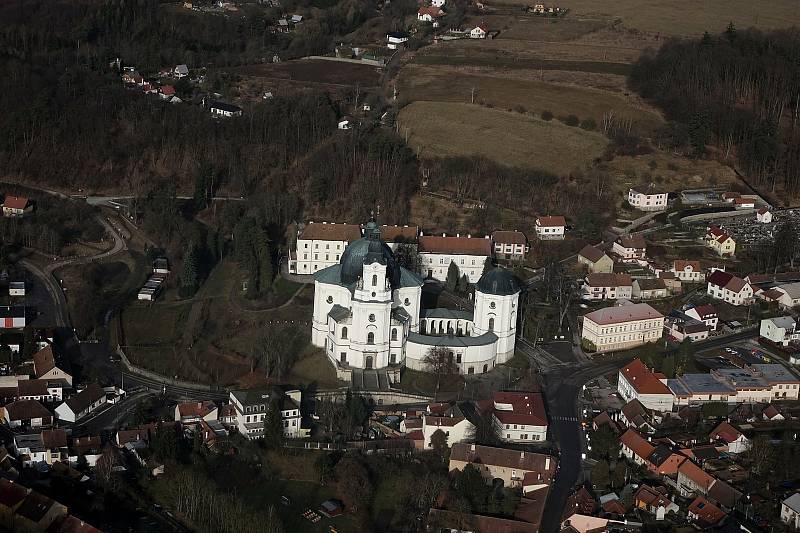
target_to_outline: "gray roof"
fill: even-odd
[[[513,274],[506,270],[501,268],[495,268],[484,273],[478,281],[476,287],[477,290],[485,294],[502,295],[511,295],[519,293],[521,290],[517,279]]]
[[[422,344],[432,346],[459,347],[480,346],[492,344],[497,341],[497,336],[492,332],[488,332],[476,337],[466,336],[436,336],[424,335],[414,332],[409,332],[408,341],[418,344]]]
[[[800,491],[787,498],[782,503],[796,512],[800,512]]]
[[[800,381],[797,376],[781,364],[753,364],[752,368],[759,372],[768,383],[779,382],[796,382]]]
[[[766,319],[764,320],[767,321],[772,322],[775,327],[784,329],[789,330],[794,330],[796,323],[793,317],[789,316],[781,316],[783,317],[778,317]]]
[[[322,283],[342,286],[353,291],[356,284],[355,282],[348,283],[342,280],[342,264],[337,264],[318,271],[313,274],[315,281]],[[424,282],[420,277],[403,267],[398,266],[399,274],[399,288],[422,286]]]
[[[231,393],[243,406],[264,404],[266,406],[271,402],[272,395],[270,390],[239,390],[237,391],[231,391]]]
[[[684,396],[692,394],[735,394],[736,390],[729,385],[715,378],[709,374],[686,374],[678,378],[667,380],[667,387],[677,396]]]
[[[331,308],[328,314],[334,321],[338,322],[349,317],[350,315],[350,310],[340,305],[336,304]]]
[[[736,387],[746,387],[767,388],[769,385],[766,380],[745,370],[734,368],[721,368],[716,371],[724,378],[729,381]]]
[[[421,318],[452,319],[473,320],[474,315],[472,311],[447,309],[445,308],[434,308],[432,309],[425,309],[421,310],[420,315]]]
[[[792,299],[796,299],[800,298],[800,282],[794,282],[796,283],[791,283],[779,285],[774,287],[784,292]]]
[[[406,310],[402,307],[397,307],[392,310],[392,316],[399,321],[405,322],[411,319],[411,317]]]

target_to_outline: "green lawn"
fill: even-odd
[[[135,301],[122,312],[123,325],[126,337],[126,344],[132,344],[150,346],[162,344],[174,345],[181,337],[191,305],[189,301],[178,303],[156,303],[151,305],[141,302]]]

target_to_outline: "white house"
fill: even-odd
[[[487,262],[492,256],[492,243],[489,236],[483,237],[462,236],[458,234],[454,236],[443,236],[420,236],[418,242],[418,251],[421,263],[421,273],[424,277],[434,279],[441,282],[446,281],[450,264],[455,263],[459,271],[459,276],[466,275],[469,283],[476,283],[484,272]]]
[[[632,298],[632,292],[633,284],[630,275],[619,273],[590,273],[585,277],[581,295],[582,299],[597,300],[605,300],[628,299]]]
[[[526,236],[523,232],[515,230],[497,230],[491,233],[491,239],[493,243],[495,256],[499,259],[520,261],[525,259],[525,255],[530,250],[528,240]]]
[[[759,335],[764,338],[774,343],[784,346],[788,346],[791,341],[800,341],[800,332],[797,328],[797,321],[791,316],[780,316],[782,317],[769,318],[761,320]]]
[[[337,128],[340,130],[349,130],[353,128],[353,124],[350,118],[348,117],[343,117],[338,121]]]
[[[761,223],[768,224],[772,222],[773,218],[772,212],[768,208],[764,207],[758,210],[756,216],[757,222]]]
[[[236,411],[236,427],[241,435],[251,440],[263,438],[264,434],[264,422],[268,410],[275,401],[280,410],[284,436],[288,438],[300,438],[308,436],[308,431],[301,428],[301,413],[300,409],[301,397],[301,391],[297,390],[286,391],[286,394],[261,390],[230,391],[229,398]]]
[[[650,370],[640,359],[636,359],[618,371],[618,393],[627,403],[636,398],[644,407],[655,411],[664,412],[672,411],[673,401],[673,395],[665,383],[667,378]]]
[[[433,7],[442,8],[445,6],[446,2],[446,0],[431,0],[431,4]]]
[[[55,409],[55,415],[57,419],[69,422],[75,422],[86,416],[106,403],[106,394],[102,387],[96,384],[91,384],[82,391],[66,400]]]
[[[628,194],[628,203],[635,208],[644,211],[662,211],[667,209],[668,201],[668,193],[656,187],[654,183],[636,186],[630,188]]]
[[[735,254],[736,242],[727,232],[716,226],[712,225],[708,227],[704,240],[707,246],[716,252],[720,256],[730,255],[731,256]]]
[[[9,283],[9,296],[16,297],[24,297],[26,293],[25,281],[13,281]]]
[[[212,115],[216,117],[223,117],[227,118],[241,116],[243,112],[241,108],[235,105],[219,101],[215,101],[209,104],[209,109]]]
[[[21,217],[33,211],[33,205],[29,198],[20,196],[6,195],[2,204],[3,217]]]
[[[538,392],[494,392],[493,397],[493,422],[500,439],[505,442],[520,443],[540,442],[546,440],[547,434],[548,422],[542,395]]]
[[[703,270],[699,261],[687,260],[674,260],[671,270],[675,275],[679,279],[683,282],[695,283],[704,281],[705,277],[705,273]]]
[[[724,444],[727,452],[737,454],[745,452],[750,449],[751,445],[750,441],[743,433],[726,421],[723,421],[709,433],[709,440],[713,443],[720,442]]]
[[[535,227],[537,237],[542,240],[563,239],[565,234],[566,221],[564,216],[540,216],[536,218]]]
[[[67,360],[61,356],[57,357],[53,349],[52,344],[48,344],[33,355],[34,369],[34,374],[37,379],[48,380],[64,380],[67,384],[72,385],[72,377],[67,368]]]
[[[395,31],[387,33],[387,47],[390,49],[396,50],[409,40],[409,34],[405,32],[401,31]]]
[[[747,305],[751,304],[754,293],[752,286],[744,280],[727,272],[721,270],[717,270],[708,276],[707,294],[713,298],[722,300],[734,306]]]
[[[659,278],[641,278],[633,281],[632,290],[632,298],[639,300],[645,300],[663,298],[669,295],[666,284],[664,280]]]
[[[289,272],[297,274],[311,274],[328,267],[338,264],[342,254],[349,243],[361,238],[361,227],[356,224],[340,224],[324,222],[320,223],[310,222],[297,234],[294,256],[289,259]]]
[[[616,240],[613,244],[612,248],[612,252],[616,254],[623,260],[627,262],[633,262],[645,259],[646,255],[646,243],[643,235],[625,235]]]
[[[796,529],[800,528],[800,493],[796,493],[782,501],[781,506],[781,521],[790,527]]]
[[[785,309],[790,309],[794,307],[800,306],[800,282],[794,282],[792,283],[788,283],[775,286],[773,289],[781,293],[778,299],[780,306]]]
[[[613,272],[614,264],[613,260],[606,254],[602,251],[594,246],[590,245],[586,245],[578,254],[578,263],[588,266],[588,271],[594,273],[609,273]]]
[[[704,323],[709,327],[711,331],[715,331],[718,327],[719,318],[716,310],[711,304],[706,304],[704,305],[696,306],[689,308],[685,311],[686,315]]]
[[[15,454],[22,462],[27,467],[42,463],[50,465],[67,459],[67,436],[64,429],[48,429],[38,433],[14,435],[12,447]]]
[[[470,30],[470,39],[485,39],[488,31],[486,25],[479,25]]]
[[[427,6],[421,7],[418,11],[418,21],[433,23],[438,21],[438,19],[444,16],[444,11],[440,8],[433,6]]]
[[[664,316],[647,304],[641,303],[604,308],[590,313],[583,317],[582,340],[589,344],[590,348],[598,352],[605,352],[615,350],[623,350],[658,341],[663,336]]]
[[[463,414],[457,405],[439,404],[432,404],[427,407],[427,411],[422,415],[422,429],[424,445],[426,449],[432,448],[432,438],[435,432],[441,430],[446,438],[447,446],[450,447],[454,444],[468,440],[473,435],[475,427]]]
[[[178,78],[182,78],[188,76],[189,72],[188,66],[185,64],[180,64],[175,67],[173,73],[174,77]]]
[[[25,427],[35,428],[52,425],[52,416],[49,410],[36,400],[18,400],[7,404],[3,408],[3,418],[6,424],[13,429]]]

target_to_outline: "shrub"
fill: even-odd
[[[592,131],[593,131],[597,128],[597,124],[595,120],[592,118],[586,118],[581,122],[580,127],[585,130]]]
[[[554,115],[548,110],[543,110],[541,114],[541,118],[546,121],[551,121],[554,117]]]
[[[566,125],[574,127],[577,126],[581,123],[580,122],[579,118],[575,115],[571,114],[561,120]]]
[[[525,113],[527,112],[526,108],[522,105],[516,105],[513,109],[515,112],[524,114]]]

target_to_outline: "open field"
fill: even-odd
[[[421,158],[436,156],[480,155],[505,165],[543,169],[555,173],[562,173],[587,164],[602,153],[608,141],[600,134],[566,126],[556,121],[548,122],[523,114],[460,103],[419,101],[406,106],[398,116],[398,131],[409,133],[409,142]]]
[[[624,26],[646,32],[654,32],[677,36],[688,35],[699,35],[706,31],[717,33],[724,31],[730,20],[739,28],[752,26],[762,29],[783,28],[800,24],[800,12],[796,0],[775,0],[767,4],[750,2],[743,0],[706,0],[701,3],[684,0],[623,0],[616,2],[600,3],[589,0],[572,0],[567,5],[571,12],[567,17],[580,16],[590,16],[600,18],[621,19]],[[489,5],[513,5],[522,6],[530,4],[527,0],[500,0],[496,4],[489,0]]]
[[[226,71],[246,77],[250,77],[339,86],[352,86],[373,87],[379,84],[380,74],[374,66],[343,62],[323,60],[295,60],[278,63],[257,65],[250,65],[228,69]]]
[[[538,114],[547,109],[557,117],[573,114],[582,119],[589,117],[594,118],[599,124],[606,112],[614,110],[616,116],[630,118],[649,131],[664,123],[657,111],[637,106],[621,95],[613,92],[570,86],[562,86],[531,79],[505,78],[501,72],[478,73],[466,72],[458,69],[444,67],[436,68],[410,64],[402,72],[400,90],[403,97],[413,101],[424,100],[459,102],[470,102],[473,89],[475,102],[487,103],[499,108],[512,109],[522,105],[527,111]]]

